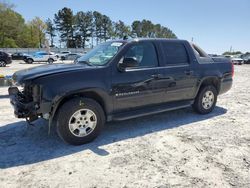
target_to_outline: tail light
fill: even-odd
[[[235,63],[231,62],[232,70],[232,77],[234,77],[234,64]]]

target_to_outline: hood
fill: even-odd
[[[22,70],[15,72],[12,78],[13,78],[14,83],[21,84],[23,84],[25,81],[48,75],[60,73],[72,71],[75,71],[84,69],[93,68],[93,67],[83,64],[54,64],[52,65],[44,65],[32,68]]]

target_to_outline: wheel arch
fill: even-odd
[[[31,57],[29,57],[26,59],[27,63],[29,59],[31,59],[33,63],[34,61],[35,60]]]
[[[203,78],[200,82],[200,83],[197,90],[196,95],[196,97],[198,93],[203,86],[212,85],[216,88],[217,92],[219,93],[221,85],[221,81],[219,77],[214,76],[210,76],[210,77]]]
[[[103,109],[105,115],[107,116],[108,112],[109,114],[110,109],[109,105],[105,101],[105,96],[99,92],[91,90],[87,90],[85,91],[79,91],[67,94],[60,97],[56,101],[52,107],[52,118],[53,120],[56,116],[58,112],[58,111],[63,104],[68,101],[74,98],[89,98],[95,100]]]

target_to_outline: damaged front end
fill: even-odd
[[[25,84],[23,88],[19,89],[18,87],[9,87],[8,91],[9,93],[10,98],[10,102],[14,108],[14,113],[17,118],[24,118],[29,122],[36,121],[34,120],[38,119],[39,114],[37,114],[37,110],[39,109],[40,89],[40,87],[36,85],[31,85]]]

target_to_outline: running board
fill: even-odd
[[[185,101],[168,103],[156,106],[145,107],[142,109],[135,110],[127,112],[115,114],[108,117],[108,121],[121,121],[136,118],[144,116],[156,114],[169,111],[175,110],[183,108],[190,107],[193,103],[195,101],[191,100],[192,101],[188,100],[190,101]]]

